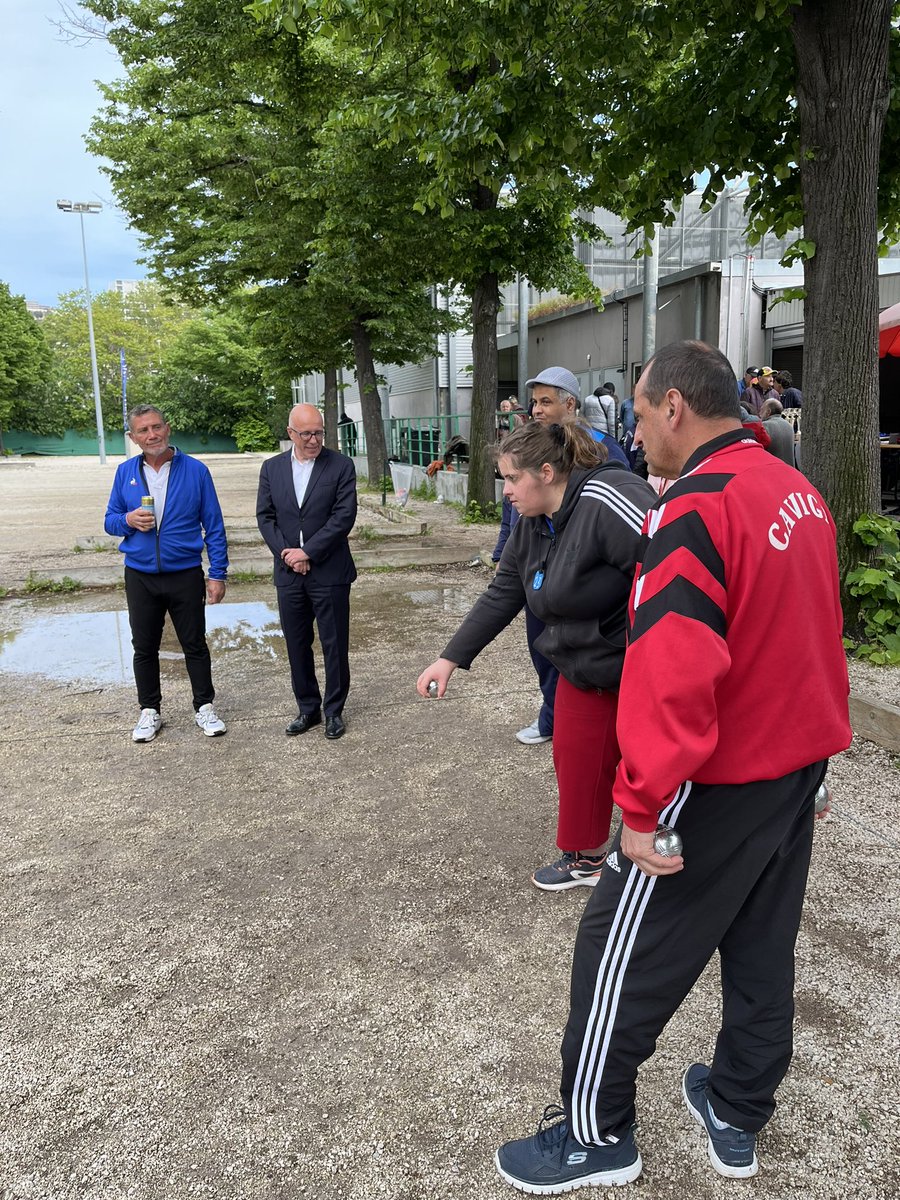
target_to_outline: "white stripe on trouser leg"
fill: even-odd
[[[685,781],[676,791],[668,806],[660,813],[660,822],[674,826],[681,811],[691,792],[692,786],[691,781]]]
[[[610,1037],[615,1019],[623,974],[633,946],[636,931],[655,883],[655,877],[645,876],[636,866],[632,866],[626,888],[616,914],[616,930],[612,931],[598,976],[590,1022],[586,1031],[573,1097],[573,1131],[577,1139],[585,1144],[595,1144],[602,1141],[595,1109],[595,1097],[600,1084]]]
[[[645,876],[637,867],[632,866],[615,914],[598,969],[590,1015],[586,1024],[572,1095],[572,1125],[574,1136],[583,1144],[596,1144],[602,1140],[597,1119],[595,1097],[599,1088],[614,1027],[623,980],[641,922],[655,884],[656,877]],[[676,819],[690,791],[690,783],[682,784],[663,814],[670,819]]]

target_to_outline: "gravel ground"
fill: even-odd
[[[571,950],[585,891],[546,896],[527,877],[552,853],[556,796],[549,747],[520,747],[511,734],[534,715],[537,691],[518,621],[436,703],[416,697],[413,683],[490,576],[477,567],[364,575],[355,587],[348,735],[332,745],[317,732],[287,740],[282,729],[293,713],[283,643],[264,615],[273,591],[261,583],[229,588],[228,603],[253,607],[254,621],[235,621],[214,635],[214,670],[228,737],[206,740],[192,723],[189,690],[172,641],[164,643],[165,730],[152,746],[131,745],[134,692],[110,639],[74,633],[66,621],[125,608],[120,592],[0,603],[0,769],[3,781],[0,894],[5,919],[0,948],[0,1191],[1,1200],[181,1200],[203,1196],[227,1200],[448,1200],[510,1196],[490,1161],[498,1142],[531,1131],[556,1092]],[[796,1052],[775,1116],[759,1140],[761,1174],[750,1182],[726,1182],[707,1163],[703,1137],[682,1108],[679,1081],[684,1064],[710,1055],[718,1021],[717,965],[711,964],[640,1074],[638,1135],[646,1170],[631,1192],[658,1200],[896,1199],[899,1194],[897,1063],[897,800],[900,777],[896,756],[860,740],[831,764],[834,816],[819,826],[798,954]],[[37,621],[46,665],[7,669]],[[72,668],[84,641],[94,663]]]
[[[895,706],[900,706],[900,668],[886,668],[850,657],[848,661],[851,686],[850,690]]]

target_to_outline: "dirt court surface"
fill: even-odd
[[[294,714],[285,655],[267,582],[234,585],[210,634],[219,708],[228,736],[206,740],[193,723],[186,677],[174,641],[164,642],[164,730],[151,746],[129,741],[136,713],[121,591],[0,601],[0,772],[2,783],[0,990],[0,1200],[185,1200],[192,1196],[230,1200],[441,1200],[510,1197],[491,1164],[498,1143],[533,1131],[545,1104],[555,1101],[572,943],[587,889],[549,896],[530,886],[529,873],[554,855],[555,793],[550,747],[520,747],[512,733],[535,715],[536,689],[520,619],[482,655],[470,673],[457,672],[446,701],[420,700],[413,685],[489,578],[486,568],[460,566],[362,574],[353,591],[352,685],[344,740],[326,743],[320,728],[293,740],[282,731]],[[759,1139],[760,1175],[735,1183],[716,1176],[680,1097],[680,1071],[712,1053],[719,1007],[715,962],[670,1024],[639,1078],[639,1138],[645,1174],[624,1193],[658,1200],[896,1199],[899,1194],[897,1067],[897,764],[888,752],[858,740],[830,768],[836,815],[819,827],[798,953],[796,1052],[775,1116]],[[0,470],[0,570],[22,572],[99,528],[112,468],[66,461],[66,508],[45,464]],[[211,463],[229,520],[251,515],[258,464],[236,459],[234,470]],[[490,529],[460,531],[462,557],[494,540]],[[15,480],[15,473],[47,485],[44,500]]]

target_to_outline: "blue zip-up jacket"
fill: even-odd
[[[122,538],[119,549],[125,556],[125,566],[146,573],[161,573],[188,569],[201,565],[204,540],[209,562],[209,578],[225,581],[228,565],[226,534],[221,510],[210,472],[204,463],[175,449],[171,462],[162,520],[153,531],[137,531],[126,523],[126,513],[140,507],[142,495],[150,494],[144,473],[144,456],[128,459],[117,468],[103,526],[108,534]]]

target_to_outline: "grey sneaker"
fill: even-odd
[[[143,743],[152,741],[156,736],[162,724],[160,715],[156,709],[146,708],[141,710],[140,717],[132,733],[132,739],[134,743]]]
[[[578,886],[595,886],[601,876],[605,855],[595,856],[586,856],[579,852],[564,852],[556,862],[535,871],[531,880],[540,890],[565,890]]]
[[[726,1177],[740,1179],[753,1177],[758,1172],[758,1163],[755,1151],[755,1134],[727,1125],[720,1130],[715,1123],[707,1092],[709,1068],[701,1064],[694,1064],[685,1071],[683,1078],[683,1094],[689,1112],[696,1122],[705,1128],[708,1138],[708,1155],[711,1163],[717,1172]]]
[[[227,732],[224,722],[216,715],[211,702],[200,707],[195,716],[196,723],[208,737],[221,736]]]
[[[531,745],[542,744],[552,740],[552,735],[541,735],[538,718],[531,725],[518,731],[515,736],[520,743],[527,745]]]

